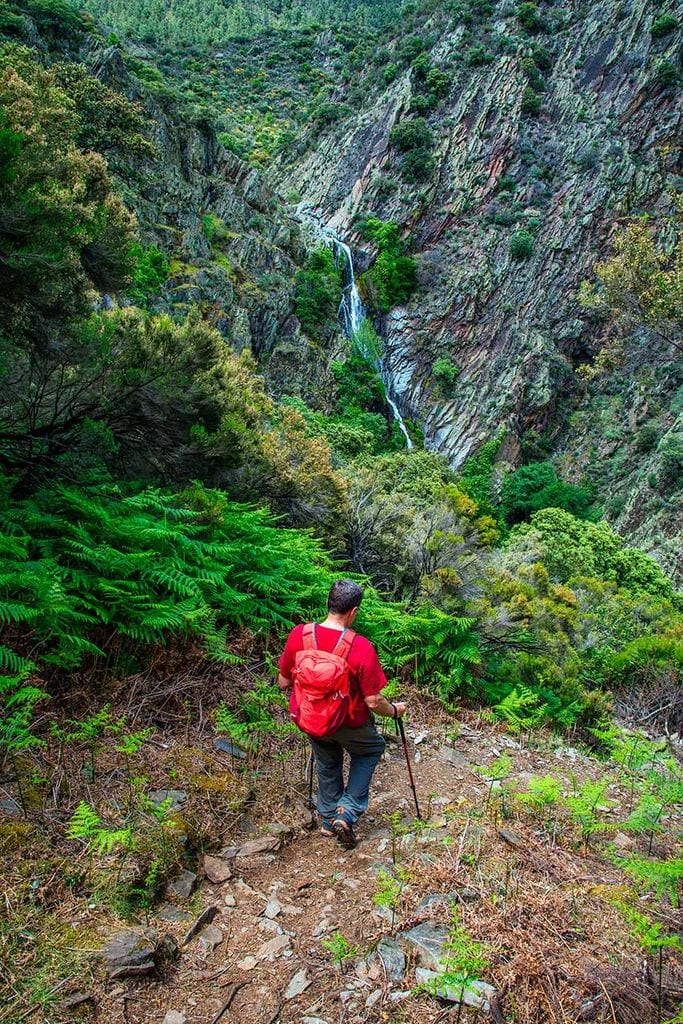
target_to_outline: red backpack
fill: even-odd
[[[344,724],[347,715],[350,687],[350,671],[347,658],[356,633],[345,627],[332,653],[318,649],[315,622],[304,625],[303,636],[304,648],[296,654],[293,675],[294,684],[290,701],[290,715],[300,730],[316,738],[321,738],[334,732]]]

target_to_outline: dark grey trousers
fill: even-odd
[[[357,728],[345,726],[323,739],[309,738],[315,758],[318,780],[317,809],[323,818],[342,817],[352,825],[368,807],[370,781],[385,748],[385,742],[372,720]],[[350,759],[346,785],[344,781],[344,752],[348,753]]]

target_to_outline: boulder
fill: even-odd
[[[288,1001],[295,998],[309,988],[312,982],[307,975],[305,968],[295,973],[288,985],[284,997]]]
[[[409,930],[399,934],[399,942],[405,948],[416,955],[418,962],[423,966],[435,971],[441,969],[441,961],[444,955],[444,949],[448,939],[449,932],[447,927],[438,924],[430,920],[417,925]]]
[[[232,870],[227,860],[222,858],[209,855],[205,855],[203,859],[203,866],[204,872],[209,882],[216,884],[220,884],[232,878]]]
[[[416,982],[421,985],[425,985],[439,997],[454,1003],[461,1003],[466,1006],[479,1009],[486,1013],[490,1010],[491,1001],[496,995],[496,989],[489,984],[479,980],[472,979],[467,981],[463,986],[446,983],[443,979],[444,975],[438,972],[419,967],[415,971]]]
[[[280,836],[264,836],[249,841],[241,845],[237,851],[236,856],[240,859],[276,851],[280,848],[281,840]]]
[[[151,974],[155,970],[156,964],[155,958],[158,944],[157,933],[152,929],[147,929],[144,933],[128,930],[118,932],[111,936],[103,948],[102,952],[108,976],[112,980],[120,978],[142,976]]]
[[[189,870],[183,870],[169,882],[166,888],[168,894],[183,899],[188,899],[191,895],[197,881],[197,875]]]

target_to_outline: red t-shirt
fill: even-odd
[[[344,724],[355,728],[364,724],[370,719],[370,712],[365,702],[364,697],[377,694],[383,689],[387,682],[374,647],[365,637],[356,634],[347,657],[350,671],[350,691],[348,713]],[[291,680],[297,653],[304,649],[303,638],[304,624],[299,624],[291,631],[279,662],[279,670],[282,676]],[[341,636],[341,630],[316,625],[316,638],[319,649],[329,652],[333,651]]]

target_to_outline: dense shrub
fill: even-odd
[[[549,507],[564,509],[581,518],[585,518],[588,514],[592,501],[592,492],[587,488],[570,485],[558,478],[552,462],[531,462],[507,476],[503,484],[501,499],[501,509],[508,524],[512,525],[528,519],[536,510]]]
[[[446,357],[440,357],[433,362],[432,369],[432,375],[445,393],[449,395],[460,373],[460,369],[454,364],[452,360]]]
[[[533,237],[529,231],[523,229],[516,232],[511,236],[509,244],[509,251],[512,258],[517,261],[525,261],[531,257],[533,250]]]
[[[488,65],[495,59],[494,54],[489,51],[483,44],[477,44],[467,49],[465,53],[465,59],[468,64],[475,67]]]
[[[661,431],[659,426],[655,423],[646,423],[641,428],[635,438],[635,447],[638,452],[642,453],[646,453],[653,450],[657,446]]]
[[[525,548],[533,549],[536,560],[542,561],[551,577],[558,582],[566,582],[573,576],[583,575],[614,582],[634,593],[643,592],[667,599],[683,607],[683,599],[675,593],[673,586],[654,560],[638,549],[626,547],[620,537],[604,522],[593,523],[579,519],[570,513],[556,508],[546,508],[532,514],[530,523],[517,526],[512,532],[508,548],[521,552]]]
[[[392,128],[390,134],[390,142],[401,154],[416,150],[428,150],[434,143],[433,133],[423,118],[413,118],[413,119],[401,122]]]
[[[379,252],[374,265],[362,276],[361,284],[370,302],[384,313],[388,312],[392,306],[406,302],[414,292],[417,286],[417,267],[414,259],[404,254],[404,244],[400,236],[398,226],[394,221],[383,222],[377,218],[368,218],[362,226],[363,237],[376,242]]]
[[[134,303],[141,306],[145,306],[151,297],[158,292],[161,286],[168,277],[169,269],[169,260],[155,245],[145,247],[137,243],[133,244],[130,255],[133,266],[133,280],[132,285],[129,289],[129,296]]]
[[[417,148],[405,154],[401,161],[401,172],[405,180],[409,182],[423,182],[429,180],[432,174],[435,163],[434,157],[429,150],[422,148]]]
[[[540,112],[542,104],[542,97],[529,85],[524,91],[521,104],[521,112],[530,116],[535,116]]]
[[[334,325],[342,294],[340,273],[331,250],[326,246],[322,246],[309,256],[305,268],[297,273],[295,284],[295,311],[305,332],[312,337],[320,337],[325,331],[329,331]]]
[[[523,2],[518,5],[515,12],[520,23],[527,31],[532,33],[540,30],[543,24],[539,10],[536,4],[531,2]]]
[[[656,18],[653,22],[651,30],[651,35],[653,39],[659,39],[675,31],[679,27],[679,22],[677,18],[670,14],[663,14]]]
[[[653,81],[664,88],[668,88],[677,84],[680,79],[680,74],[676,66],[670,61],[663,60],[658,62],[655,66],[653,72]]]
[[[309,119],[312,124],[318,127],[323,127],[331,125],[340,119],[346,113],[347,109],[344,104],[329,101],[325,101],[318,104],[311,109]]]
[[[630,686],[647,687],[665,681],[674,685],[683,685],[683,643],[678,639],[667,636],[644,636],[630,642],[619,651],[612,654],[606,661],[605,672],[607,682],[614,686]]]

